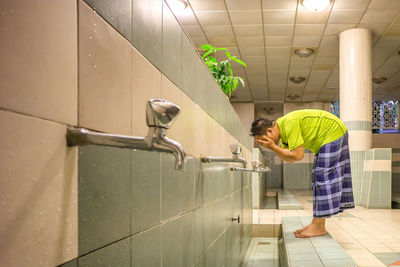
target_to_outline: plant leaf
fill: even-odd
[[[202,48],[207,51],[214,50],[214,47],[212,45],[208,44],[204,44],[200,46],[202,47],[200,48]]]
[[[244,66],[245,67],[247,67],[247,65],[241,60],[235,57],[232,57],[231,59]]]

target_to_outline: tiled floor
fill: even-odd
[[[400,255],[396,260],[396,253],[400,253],[400,209],[366,209],[362,207],[356,207],[355,209],[347,210],[342,214],[328,219],[326,226],[328,231],[342,247],[353,259],[359,266],[386,266],[394,263],[400,260]],[[280,224],[282,216],[312,216],[312,192],[308,190],[291,190],[292,193],[303,206],[303,210],[275,210],[267,209],[260,211],[255,209],[253,220],[253,224]],[[389,264],[388,259],[393,260],[393,262]]]

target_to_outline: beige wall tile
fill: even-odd
[[[65,137],[66,129],[64,125],[6,111],[0,111],[0,123],[7,126],[0,131],[0,167],[1,178],[0,195],[0,266],[12,267],[29,266],[55,266],[77,257],[77,220],[77,179],[77,161],[78,157],[76,148],[67,148]]]
[[[182,119],[182,115],[184,111],[182,108],[182,91],[166,77],[167,76],[162,75],[161,98],[169,101],[177,105],[182,109],[176,120],[171,127],[167,132],[167,137],[168,137],[182,144],[182,139],[184,139],[185,133],[184,123]]]
[[[197,132],[196,127],[197,123],[194,119],[196,115],[196,105],[186,94],[182,93],[182,103],[181,108],[182,108],[180,116],[182,127],[182,134],[180,140],[180,142],[184,150],[187,155],[189,154],[196,157],[200,156],[195,153],[195,148],[197,140]]]
[[[86,5],[80,1],[79,4],[79,73],[79,125],[84,127],[116,134],[120,134],[131,135],[131,63],[131,46],[125,39]]]
[[[20,0],[0,1],[0,9],[2,13],[0,17],[1,31],[0,46],[2,51],[0,55],[0,107],[48,119],[71,124],[77,124],[77,20],[76,1],[70,0],[63,1],[41,0],[24,1]]]
[[[149,99],[154,99],[161,98],[161,72],[155,67],[133,48],[132,53],[132,62],[133,66],[132,71],[132,134],[136,136],[146,136],[148,129],[146,122],[146,104]]]

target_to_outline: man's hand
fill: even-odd
[[[256,142],[261,145],[269,149],[271,149],[276,145],[274,141],[270,138],[265,135],[259,135],[261,136],[256,136]]]

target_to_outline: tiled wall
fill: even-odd
[[[391,208],[391,197],[392,193],[391,186],[391,182],[392,152],[390,148],[376,148],[366,151],[363,163],[363,178],[361,182],[359,194],[360,194],[360,204],[368,208]]]
[[[251,214],[251,192],[249,175],[230,171],[226,164],[200,164],[199,160],[191,157],[187,159],[185,171],[178,171],[174,169],[175,158],[170,154],[165,153],[137,151],[92,146],[80,148],[79,165],[79,259],[67,263],[76,266],[153,266],[239,266],[250,242]],[[238,215],[243,219],[240,225],[230,220]]]
[[[249,244],[251,216],[250,208],[251,198],[249,177],[228,172],[225,165],[201,165],[198,160],[200,155],[231,156],[228,144],[242,142],[245,159],[250,160],[251,154],[248,148],[252,143],[228,101],[207,71],[186,36],[179,31],[181,49],[176,49],[174,43],[168,45],[168,38],[173,39],[176,24],[161,1],[112,1],[113,6],[108,6],[111,2],[93,1],[98,12],[111,12],[107,22],[83,2],[74,0],[58,1],[41,0],[19,1],[0,1],[2,13],[0,20],[3,30],[0,44],[5,52],[1,55],[0,117],[3,127],[0,131],[0,170],[2,182],[0,189],[0,266],[56,266],[64,263],[69,266],[94,266],[108,265],[119,266],[159,266],[177,266],[195,263],[200,266],[238,265]],[[148,130],[145,121],[145,102],[151,98],[166,98],[182,107],[182,113],[166,136],[181,143],[190,157],[186,170],[178,174],[174,170],[173,158],[166,154],[97,147],[67,148],[65,139],[66,125],[76,125],[110,133],[144,136]],[[176,63],[165,50],[181,51],[182,65]],[[229,220],[240,213],[243,224],[236,224]],[[181,83],[172,72],[175,68],[181,71]],[[169,72],[166,62],[175,62]],[[133,23],[126,27],[126,20]]]
[[[174,84],[179,88],[191,99],[210,115],[213,119],[250,150],[253,145],[252,140],[249,136],[249,130],[240,123],[239,117],[200,58],[193,45],[163,0],[123,0],[113,1],[91,0],[84,1],[128,40],[135,48],[142,55],[168,78]],[[82,26],[89,29],[86,35],[80,38],[96,38],[96,25],[90,23]],[[85,58],[86,53],[82,53]]]
[[[268,174],[270,173],[266,172],[260,173],[253,172],[251,173],[252,185],[252,207],[256,209],[263,209],[265,205],[266,199],[266,193],[268,189],[267,184]],[[270,164],[269,163],[259,148],[253,148],[252,155],[252,160],[263,164],[269,168],[270,168]]]
[[[304,157],[303,159],[292,164],[286,163],[283,164],[283,187],[286,189],[311,189],[311,172],[313,164],[314,154],[308,150],[304,150]]]
[[[398,148],[393,148],[392,151],[392,193],[398,195],[400,195],[400,149]]]

